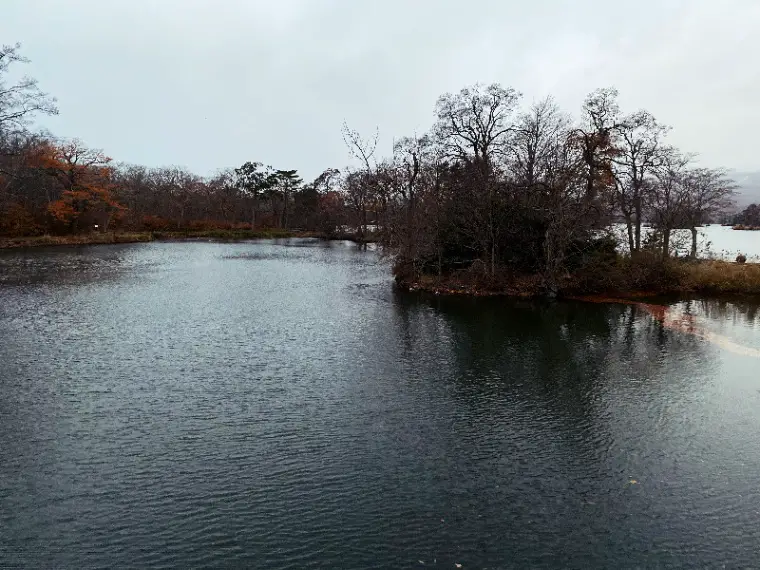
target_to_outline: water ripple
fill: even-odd
[[[676,330],[637,306],[423,299],[398,293],[377,255],[346,244],[299,243],[297,247],[261,242],[238,244],[158,244],[0,254],[0,567],[147,567],[376,568],[463,567],[751,567],[757,564],[759,497],[757,489],[760,389],[751,359],[724,351],[725,346]],[[743,346],[758,346],[753,308],[737,304],[733,308],[689,305],[671,309],[694,315],[705,329]]]

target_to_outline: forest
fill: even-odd
[[[732,218],[732,222],[735,226],[735,229],[760,229],[760,205],[753,203],[737,214]]]
[[[30,130],[34,116],[58,114],[55,99],[42,91],[35,80],[27,78],[14,82],[9,80],[11,67],[28,63],[21,53],[19,44],[0,48],[0,236],[65,235],[101,231],[192,231],[215,229],[296,229],[318,231],[330,236],[343,225],[343,200],[338,190],[339,172],[330,168],[312,182],[305,184],[296,170],[276,169],[251,160],[237,168],[223,169],[209,177],[200,176],[184,168],[173,166],[154,168],[117,162],[99,149],[92,148],[78,140],[61,140],[49,134]]]
[[[348,234],[358,242],[377,241],[393,259],[396,278],[407,286],[437,289],[446,283],[470,290],[539,290],[551,293],[646,287],[680,280],[672,262],[674,233],[681,228],[691,231],[690,258],[697,258],[697,231],[702,224],[724,220],[732,208],[735,187],[726,170],[697,165],[696,156],[668,144],[669,127],[644,110],[621,110],[615,88],[602,88],[588,94],[577,117],[561,109],[552,97],[524,105],[519,91],[498,84],[470,86],[437,98],[430,132],[395,139],[390,156],[379,156],[377,132],[368,137],[343,124],[343,138],[356,165],[344,169],[328,168],[313,181],[304,182],[295,169],[276,169],[253,160],[204,178],[180,167],[151,168],[119,162],[78,140],[63,140],[32,129],[34,117],[58,112],[55,101],[32,79],[10,81],[10,68],[28,63],[17,44],[0,49],[0,236],[70,235],[96,232],[199,232],[208,230],[306,232],[328,238]],[[625,227],[622,241],[610,228]]]

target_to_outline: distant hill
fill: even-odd
[[[738,185],[736,199],[737,207],[740,210],[752,203],[760,204],[760,171],[734,171],[729,173]]]

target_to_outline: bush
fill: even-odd
[[[614,256],[602,255],[591,258],[575,272],[563,292],[575,294],[606,293],[650,292],[663,293],[676,291],[681,288],[686,270],[685,262],[673,259],[664,259],[656,252],[641,252],[633,256]]]

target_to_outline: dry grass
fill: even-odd
[[[107,244],[124,243],[148,242],[154,239],[150,232],[130,233],[123,233],[110,232],[106,233],[98,233],[55,236],[47,235],[28,237],[4,238],[0,238],[0,248],[34,247],[38,246],[71,245]]]
[[[535,297],[541,295],[543,291],[541,276],[535,275],[512,275],[500,273],[495,276],[490,276],[471,271],[465,270],[441,277],[430,275],[422,275],[415,279],[397,275],[397,281],[403,286],[412,291],[424,291],[440,295],[494,296]]]
[[[154,239],[164,240],[205,239],[235,240],[258,239],[272,239],[296,237],[301,234],[287,230],[271,229],[260,230],[240,229],[214,229],[212,230],[163,231],[153,233]]]
[[[684,265],[683,290],[704,293],[760,294],[760,264],[741,264],[723,261],[703,261]]]
[[[649,297],[667,294],[746,295],[760,295],[760,264],[740,264],[732,262],[712,260],[694,261],[670,259],[663,261],[660,257],[644,255],[634,259],[620,258],[614,262],[585,268],[583,272],[567,276],[560,285],[559,296],[572,297],[588,295],[604,295],[617,298]],[[481,296],[500,295],[526,297],[542,296],[547,292],[539,275],[526,276],[500,275],[489,277],[465,270],[440,277],[425,275],[414,279],[397,274],[397,280],[411,290],[429,291],[438,294],[455,294]]]
[[[47,235],[27,237],[0,237],[0,249],[11,248],[62,245],[80,245],[148,242],[157,240],[162,241],[204,239],[237,241],[241,240],[258,239],[310,238],[319,239],[343,239],[354,240],[356,236],[331,236],[318,232],[314,232],[274,229],[254,230],[246,229],[216,229],[199,231],[192,230],[182,231],[121,232],[96,233],[55,236]]]

